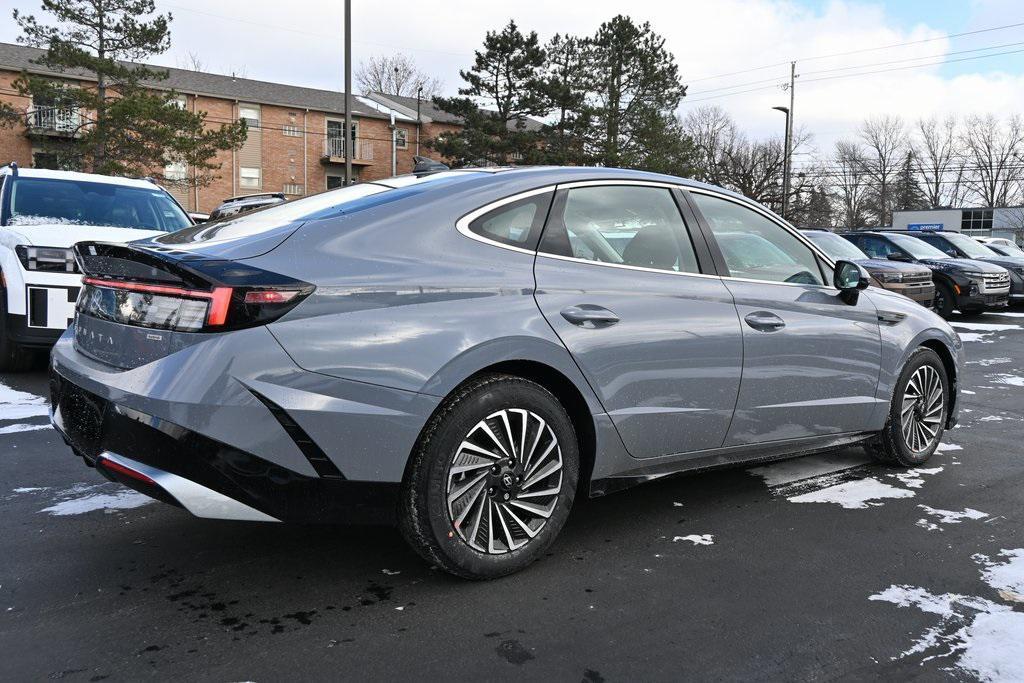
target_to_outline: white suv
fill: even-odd
[[[0,169],[0,371],[22,369],[28,364],[28,349],[49,347],[57,340],[72,319],[81,279],[70,247],[82,240],[124,242],[146,238],[187,227],[193,223],[172,196],[151,181],[71,172],[20,168],[12,164]]]

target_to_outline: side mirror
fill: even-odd
[[[859,291],[867,288],[870,283],[870,276],[861,266],[850,261],[838,260],[835,266],[833,282],[834,287],[840,291],[840,295],[845,302],[852,305],[857,303]]]

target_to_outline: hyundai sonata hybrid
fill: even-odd
[[[74,323],[51,354],[52,422],[79,456],[105,476],[203,517],[274,522],[393,522],[426,560],[465,578],[493,578],[518,570],[543,554],[565,523],[574,499],[608,493],[677,472],[786,457],[862,443],[882,460],[909,467],[926,462],[956,418],[963,345],[944,320],[905,297],[872,286],[860,265],[830,258],[779,217],[741,196],[704,184],[645,172],[588,168],[525,168],[445,171],[363,183],[132,244],[81,242],[75,250],[84,278]]]

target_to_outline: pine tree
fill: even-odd
[[[556,34],[545,47],[547,61],[540,86],[553,120],[546,124],[542,132],[545,163],[564,165],[583,165],[591,162],[584,144],[586,135],[592,124],[592,109],[588,101],[588,93],[592,81],[587,66],[590,53],[589,39]]]
[[[916,210],[930,208],[927,196],[919,181],[916,171],[912,152],[907,152],[904,162],[900,169],[894,184],[893,210]]]
[[[209,127],[204,113],[193,113],[179,105],[177,92],[160,89],[160,82],[167,78],[167,72],[133,63],[166,51],[170,44],[170,15],[154,15],[154,0],[42,0],[42,9],[53,17],[53,26],[14,10],[13,15],[23,33],[18,42],[47,50],[35,63],[54,73],[74,72],[74,78],[88,80],[95,84],[78,88],[56,77],[23,72],[14,83],[20,94],[31,97],[36,106],[54,107],[58,111],[76,112],[73,128],[63,140],[47,143],[44,149],[60,167],[75,168],[101,174],[163,177],[163,169],[171,163],[185,163],[194,171],[187,180],[173,179],[173,183],[206,185],[220,166],[213,159],[218,151],[238,148],[245,140],[246,129],[243,121]],[[12,113],[8,109],[5,118],[10,121]]]
[[[649,23],[637,25],[628,17],[620,15],[600,26],[591,42],[588,68],[592,78],[595,125],[591,131],[589,145],[596,160],[604,166],[644,168],[653,165],[663,165],[666,159],[677,159],[669,167],[678,166],[678,160],[689,157],[688,144],[682,137],[674,113],[685,93],[673,55],[665,49],[665,39],[652,31]]]
[[[460,98],[434,98],[435,104],[443,110],[460,117],[464,123],[458,132],[439,136],[430,142],[432,148],[460,165],[484,161],[502,165],[514,162],[535,163],[540,157],[540,132],[527,124],[531,117],[544,116],[549,112],[542,91],[542,69],[545,63],[545,53],[535,32],[524,35],[513,20],[500,31],[490,31],[486,34],[482,50],[476,50],[473,67],[459,72],[466,85],[459,89]]]

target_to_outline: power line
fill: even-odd
[[[792,61],[798,61],[805,62],[863,53],[897,48],[954,38],[1020,27],[1024,26],[1024,22],[997,26],[959,33],[947,34],[931,38],[842,52],[785,60],[785,61],[694,79],[689,79],[688,83],[694,83],[757,71],[787,65]]]
[[[805,79],[802,83],[809,83],[883,73],[970,61],[1024,52],[1024,49],[1017,49],[967,57],[892,68],[867,71],[848,74],[841,74]],[[714,99],[752,92],[776,89],[776,85],[753,88],[704,97],[692,98],[687,97],[682,100],[681,104],[686,104]],[[861,67],[849,67],[852,68],[863,68],[863,64]],[[811,73],[825,73],[823,72],[809,72]]]

